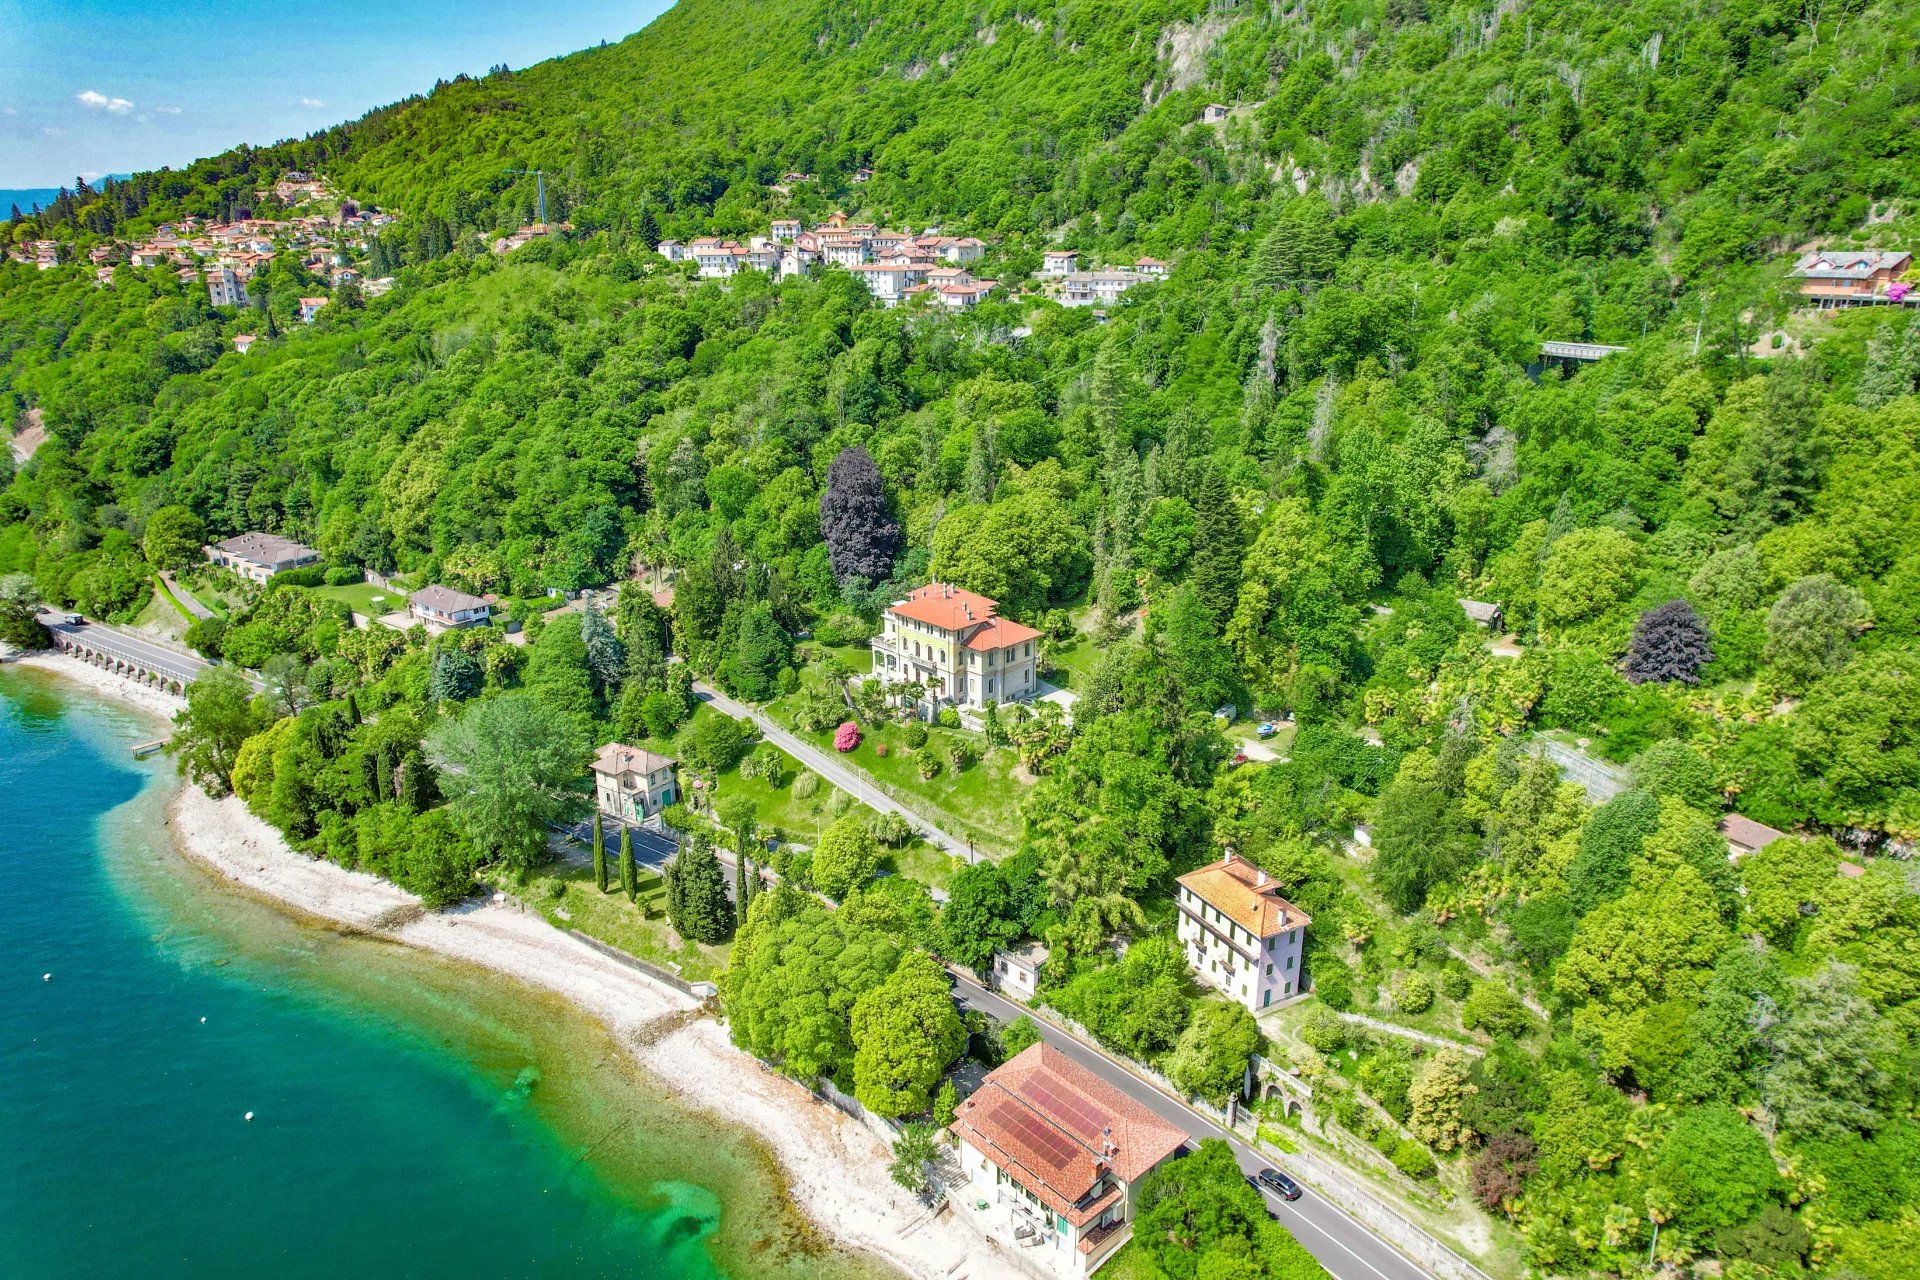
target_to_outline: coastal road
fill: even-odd
[[[695,682],[694,687],[697,697],[730,716],[750,718],[766,739],[833,784],[878,811],[897,813],[909,822],[925,840],[951,855],[966,860],[977,860],[965,841],[954,837],[920,814],[897,802],[862,775],[779,725],[764,713],[730,698],[702,682]]]
[[[86,645],[94,651],[179,683],[184,687],[209,668],[210,664],[191,652],[163,645],[100,622],[75,624],[64,621],[66,614],[43,614],[40,619],[50,632]]]
[[[1293,1203],[1263,1190],[1263,1194],[1278,1219],[1336,1280],[1432,1280],[1431,1273],[1420,1267],[1343,1210],[1316,1195],[1296,1174],[1306,1193]],[[1090,1046],[1043,1021],[1033,1019],[1044,1041],[1151,1111],[1187,1132],[1195,1142],[1207,1137],[1227,1139],[1243,1171],[1251,1173],[1270,1164],[1269,1158],[1252,1150],[1232,1134],[1127,1071]],[[1005,1023],[1029,1011],[956,974],[955,997],[962,1007],[974,1009]]]

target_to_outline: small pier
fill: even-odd
[[[164,750],[170,745],[170,739],[157,739],[133,745],[132,752],[135,759],[144,759]]]

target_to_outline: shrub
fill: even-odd
[[[1301,1039],[1312,1048],[1324,1054],[1334,1054],[1345,1048],[1348,1037],[1348,1026],[1330,1008],[1315,1009],[1298,1029]]]
[[[817,793],[822,782],[818,775],[809,770],[803,770],[795,780],[791,789],[792,795],[799,799],[809,799]]]
[[[833,744],[836,751],[843,753],[851,752],[858,747],[862,739],[860,727],[854,722],[847,721],[840,724],[834,735]]]
[[[1435,1173],[1435,1162],[1425,1147],[1410,1139],[1402,1139],[1395,1145],[1390,1158],[1400,1171],[1413,1178],[1430,1178]]]
[[[1354,1002],[1354,984],[1351,969],[1336,956],[1323,952],[1312,956],[1309,969],[1313,992],[1327,1007],[1341,1011],[1351,1010]]]
[[[352,585],[364,581],[364,571],[360,567],[343,565],[327,569],[324,578],[326,584],[331,586]]]
[[[922,780],[930,780],[938,775],[943,767],[939,755],[930,747],[924,747],[914,753],[915,766]]]
[[[906,843],[913,834],[911,825],[899,812],[890,811],[880,815],[873,824],[874,835],[882,844],[896,848]]]
[[[885,758],[889,755],[890,749],[888,744],[884,742],[879,742],[875,744],[875,755],[880,758]]]
[[[962,738],[955,738],[947,744],[947,758],[951,767],[956,773],[964,771],[976,758],[972,743]]]
[[[1471,989],[1472,981],[1468,972],[1462,968],[1449,968],[1441,974],[1439,985],[1441,991],[1448,999],[1457,1001],[1465,998]]]
[[[1006,1057],[1011,1058],[1040,1040],[1041,1036],[1038,1026],[1029,1015],[1022,1014],[1006,1026],[1000,1037],[1001,1047]]]
[[[1475,984],[1462,1009],[1462,1024],[1470,1029],[1482,1029],[1493,1035],[1518,1036],[1525,1034],[1532,1024],[1524,1004],[1499,981],[1489,980]]]
[[[1424,975],[1414,972],[1402,975],[1393,983],[1393,998],[1396,1008],[1405,1013],[1418,1014],[1430,1008],[1434,999],[1433,985]]]
[[[328,570],[318,564],[279,572],[269,579],[263,590],[268,592],[295,587],[312,587],[322,585],[326,582]]]
[[[907,725],[903,735],[907,746],[912,749],[917,749],[925,745],[929,735],[926,726],[918,720],[913,720]]]
[[[957,729],[961,727],[961,719],[957,709],[950,706],[942,706],[937,713],[937,722],[942,728]]]

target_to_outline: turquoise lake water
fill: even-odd
[[[216,883],[176,854],[163,826],[172,763],[131,761],[129,744],[154,735],[151,721],[67,691],[44,675],[0,669],[0,1034],[0,1277],[674,1277],[880,1277],[884,1269],[824,1248],[786,1204],[768,1157],[743,1135],[673,1107],[598,1027],[547,996],[398,946],[303,923]]]

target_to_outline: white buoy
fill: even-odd
[[[43,973],[43,982],[50,981],[51,977],[51,973]]]
[[[251,1110],[245,1113],[244,1119],[249,1122],[253,1121],[254,1114]]]
[[[205,1024],[207,1020],[205,1016],[202,1016],[199,1021],[203,1024]]]

